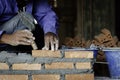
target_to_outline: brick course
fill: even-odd
[[[15,54],[17,53],[12,53],[12,56],[11,53],[3,52],[0,53],[0,57],[3,59],[0,59],[0,80],[94,80],[93,70],[91,64],[93,61],[93,52],[91,51],[78,51],[72,50],[74,51],[68,50],[54,51],[36,50],[31,51],[33,52],[32,55],[25,53],[21,53]]]

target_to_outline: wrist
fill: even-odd
[[[0,43],[2,43],[6,44],[8,39],[8,36],[10,35],[6,34],[3,33],[1,36],[0,41]]]

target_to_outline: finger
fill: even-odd
[[[23,32],[25,32],[30,35],[33,35],[31,31],[26,29],[27,30],[23,30]]]
[[[14,43],[10,43],[10,45],[15,46],[19,45],[19,41],[15,41]]]
[[[42,49],[43,50],[47,50],[49,49],[44,46]]]
[[[50,46],[52,51],[54,51],[54,43],[53,36],[49,36],[50,42]]]
[[[33,33],[28,30],[23,30],[22,32],[22,36],[32,39],[34,39],[33,34]]]
[[[49,50],[49,48],[44,46],[42,49],[43,50]]]
[[[48,50],[49,50],[49,45],[50,41],[48,37],[46,37],[45,40],[45,49]]]
[[[42,50],[45,50],[45,47],[43,47]]]
[[[59,45],[59,41],[57,39],[55,46],[55,50],[58,50]]]
[[[28,39],[23,37],[18,40],[21,42],[25,42],[30,44],[34,41],[32,39]]]
[[[55,50],[58,50],[59,45],[59,41],[56,37],[55,39]]]
[[[51,49],[53,52],[55,50],[54,41],[53,39],[50,39]]]
[[[35,40],[35,37],[28,35],[24,33],[24,34],[19,37],[23,37],[28,39]]]
[[[31,45],[31,44],[27,42],[19,41],[19,45]]]

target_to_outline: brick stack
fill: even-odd
[[[89,42],[90,41],[85,41],[85,39],[83,38],[81,38],[77,36],[73,38],[67,37],[63,43],[63,45],[70,47],[83,47],[81,48],[85,47],[90,46],[91,42],[89,44],[85,44]]]
[[[63,43],[63,45],[70,47],[78,47],[85,48],[89,48],[91,44],[94,44],[95,46],[104,47],[120,47],[120,40],[119,42],[117,36],[113,36],[109,30],[105,28],[106,29],[102,29],[100,33],[97,35],[96,34],[92,40],[85,40],[83,37],[81,38],[77,36],[76,38],[76,36],[73,38],[67,37]]]
[[[53,51],[35,50],[33,50],[32,53],[32,55],[25,53],[17,53],[19,54],[14,53],[0,52],[0,80],[94,80],[94,75],[92,67],[93,57],[93,52],[91,51],[82,51],[76,50],[78,51],[73,50],[69,50]]]
[[[93,41],[91,42],[97,46],[110,47],[117,47],[117,44],[118,40],[116,36],[113,37],[111,34],[111,32],[107,29],[102,29],[100,34],[95,36]]]

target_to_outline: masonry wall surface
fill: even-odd
[[[91,51],[83,51],[77,50],[77,51],[70,49],[72,50],[67,50],[53,51],[35,50],[32,51],[32,56],[31,54],[23,53],[17,53],[19,54],[13,53],[9,53],[4,51],[0,52],[0,80],[94,80],[94,73],[92,68],[93,60],[93,52]]]

